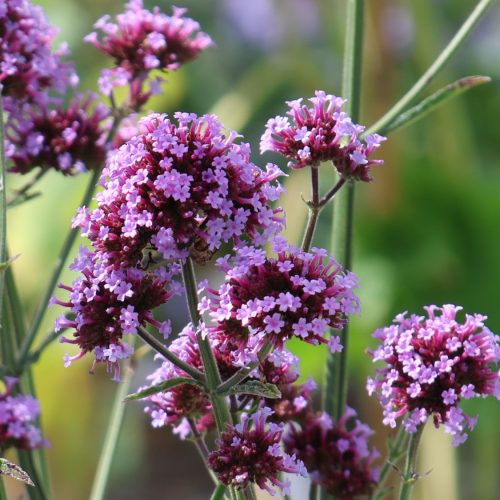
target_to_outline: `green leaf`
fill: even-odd
[[[6,459],[0,457],[0,475],[8,476],[23,482],[31,486],[34,486],[34,484],[30,477],[21,467],[14,463],[13,463]]]
[[[162,392],[166,391],[180,385],[187,384],[196,385],[200,387],[203,387],[202,383],[191,378],[183,377],[176,377],[144,389],[132,394],[128,395],[124,400],[125,401],[138,400]]]
[[[466,91],[483,84],[491,82],[491,78],[484,76],[469,76],[460,79],[442,88],[413,107],[402,113],[385,127],[380,133],[385,134],[411,124],[424,117],[435,109],[449,100],[456,97]]]
[[[223,484],[219,484],[215,489],[212,495],[211,494],[210,500],[221,500],[223,499],[226,488]]]
[[[236,385],[231,387],[221,395],[245,394],[263,397],[267,399],[278,399],[281,397],[281,393],[276,385],[269,383],[264,383],[260,381],[256,380],[251,380],[242,384]]]

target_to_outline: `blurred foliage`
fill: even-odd
[[[353,321],[349,364],[351,369],[350,402],[378,432],[377,443],[382,450],[387,429],[381,429],[378,404],[365,395],[364,380],[374,370],[365,352],[374,329],[388,323],[400,310],[419,311],[426,304],[458,303],[467,311],[487,314],[492,331],[500,331],[498,280],[500,273],[500,203],[499,91],[500,8],[495,8],[482,21],[459,54],[431,86],[429,92],[464,75],[488,74],[494,81],[459,98],[417,124],[393,134],[381,150],[386,164],[374,171],[375,181],[358,189],[355,229],[355,270],[360,276],[363,313]],[[268,118],[284,111],[284,100],[311,95],[318,87],[337,94],[340,87],[344,2],[321,0],[185,0],[189,13],[218,44],[179,72],[167,75],[166,95],[151,102],[149,108],[159,111],[217,112],[228,127],[236,127],[252,145],[256,163],[283,162],[269,153],[260,159],[257,143]],[[428,66],[475,4],[470,0],[370,0],[367,10],[362,122],[369,125],[385,111]],[[104,373],[88,376],[89,359],[64,370],[61,358],[66,349],[56,344],[45,353],[35,371],[45,431],[53,446],[48,452],[56,499],[87,499],[115,386]],[[152,430],[139,405],[131,402],[113,469],[109,499],[148,498],[207,498],[210,484],[190,444],[179,444],[169,431]],[[31,317],[86,183],[85,175],[71,180],[50,172],[39,185],[43,196],[9,212],[10,252],[22,255],[13,266]],[[500,434],[500,407],[494,400],[471,403],[468,410],[481,414],[477,428],[455,456],[448,439],[429,430],[422,454],[434,462],[422,464],[422,472],[433,471],[417,485],[421,498],[463,498],[492,499],[500,489],[498,470]],[[81,40],[100,16],[121,11],[122,2],[91,0],[41,1],[53,23],[61,28],[59,39],[68,41],[77,64],[83,89],[95,89],[98,72],[110,62]],[[294,172],[287,180],[288,237],[297,240],[305,223],[306,210],[299,197],[306,184],[302,172]],[[320,377],[325,351],[295,344],[292,349],[300,354],[304,376]],[[328,245],[331,217],[326,210],[315,238],[318,245]],[[138,370],[136,387],[153,366],[147,363]],[[57,311],[50,311],[42,334],[48,333]],[[179,315],[179,302],[167,307],[164,314]],[[10,176],[9,189],[26,181]],[[325,189],[331,180],[324,165]],[[168,13],[169,2],[157,2]],[[63,281],[73,279],[68,272]],[[184,319],[173,317],[179,325]]]

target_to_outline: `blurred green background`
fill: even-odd
[[[357,188],[354,269],[361,279],[362,314],[353,321],[349,359],[351,372],[349,401],[377,432],[376,442],[383,453],[387,429],[380,427],[381,412],[374,398],[368,399],[363,383],[374,370],[364,350],[372,344],[371,333],[402,310],[419,312],[424,304],[461,303],[467,311],[487,314],[492,331],[500,331],[499,283],[500,269],[500,124],[500,62],[500,8],[496,7],[485,17],[454,59],[431,86],[431,91],[464,75],[482,74],[492,76],[493,82],[467,93],[415,125],[392,134],[380,152],[386,164],[374,171],[375,182]],[[185,0],[177,5],[186,7],[218,45],[176,73],[168,75],[165,96],[152,100],[147,108],[157,111],[216,112],[227,126],[239,130],[252,145],[254,162],[263,165],[270,160],[285,166],[279,157],[268,153],[260,158],[257,145],[267,119],[285,111],[285,100],[312,95],[317,88],[339,95],[344,27],[344,1],[323,0]],[[47,451],[56,499],[80,500],[88,497],[116,385],[100,368],[94,377],[87,374],[91,357],[65,369],[61,360],[68,347],[53,344],[35,368],[35,379],[42,406],[44,431],[53,446]],[[369,0],[367,6],[363,88],[362,123],[370,125],[393,104],[433,60],[476,3],[469,0]],[[152,430],[140,404],[129,405],[106,499],[201,499],[209,497],[210,483],[190,443],[178,443],[168,430]],[[421,472],[433,471],[418,483],[417,497],[428,499],[498,499],[500,444],[500,405],[491,398],[467,404],[470,414],[480,413],[479,423],[467,442],[455,453],[445,433],[427,428],[423,446]],[[9,212],[9,237],[12,254],[22,254],[13,266],[29,316],[33,314],[86,183],[87,177],[63,178],[52,171],[40,184],[43,196]],[[98,72],[110,62],[81,40],[99,16],[121,12],[124,4],[116,0],[40,0],[53,24],[61,28],[59,40],[68,40],[81,78],[81,89],[95,89]],[[287,236],[297,241],[305,224],[306,208],[298,199],[307,182],[303,172],[295,172],[285,181],[289,192],[284,202],[288,215]],[[295,345],[305,375],[320,378],[324,350]],[[330,245],[330,213],[323,214],[315,244]],[[154,364],[148,359],[139,367],[133,386],[139,386]],[[41,334],[46,335],[59,311],[51,310]],[[180,326],[179,302],[166,306]],[[27,180],[9,176],[9,190]],[[169,13],[170,2],[156,2]],[[16,484],[8,483],[12,495],[16,494]],[[70,272],[63,281],[72,281]]]

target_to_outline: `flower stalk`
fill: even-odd
[[[416,471],[417,456],[418,452],[418,447],[421,439],[425,424],[421,424],[418,428],[416,432],[409,437],[408,450],[405,462],[405,465],[399,497],[399,500],[408,500],[411,498],[411,494],[414,484],[418,479],[418,475]]]

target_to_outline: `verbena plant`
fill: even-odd
[[[114,21],[105,15],[84,39],[112,59],[112,66],[103,70],[98,83],[104,98],[81,91],[67,49],[52,50],[53,31],[41,9],[24,0],[6,0],[0,8],[0,53],[2,174],[0,196],[0,294],[2,374],[6,389],[0,397],[0,446],[17,449],[20,466],[2,458],[0,473],[24,480],[30,499],[51,499],[43,448],[46,443],[38,427],[39,405],[35,397],[30,368],[56,339],[67,344],[66,366],[86,355],[93,356],[93,370],[103,365],[120,385],[91,495],[94,500],[103,498],[125,404],[144,404],[154,427],[167,427],[196,445],[214,483],[213,499],[254,499],[256,488],[291,496],[291,474],[310,478],[310,498],[383,497],[390,467],[399,469],[401,477],[400,499],[408,499],[419,474],[415,467],[419,441],[428,419],[453,436],[453,445],[461,445],[477,422],[459,407],[461,400],[490,395],[500,397],[498,362],[500,355],[499,339],[486,327],[481,314],[461,314],[461,306],[426,306],[421,314],[401,314],[373,334],[380,344],[369,353],[379,365],[366,387],[381,402],[384,424],[399,429],[389,444],[390,455],[383,460],[369,442],[371,431],[346,404],[349,317],[360,310],[351,252],[355,183],[372,181],[372,168],[383,163],[377,150],[390,132],[417,120],[460,92],[489,81],[487,77],[469,75],[422,99],[430,81],[457,50],[492,1],[481,0],[441,54],[409,91],[370,128],[358,124],[364,1],[347,0],[345,52],[341,98],[319,89],[313,96],[287,102],[282,116],[269,119],[260,143],[261,153],[269,151],[289,159],[287,176],[302,168],[310,173],[310,195],[302,200],[310,213],[300,248],[290,244],[281,234],[287,219],[279,203],[286,194],[278,181],[285,173],[272,163],[260,167],[250,160],[251,148],[236,131],[227,130],[215,115],[143,113],[151,97],[162,92],[165,85],[157,71],[174,71],[212,45],[210,37],[178,7],[169,14],[145,9],[140,0],[131,0]],[[30,201],[36,182],[52,169],[65,176],[90,171],[89,183],[35,317],[27,330],[6,241],[7,208]],[[299,384],[298,359],[285,348],[292,337],[313,345],[327,344],[331,354],[326,362],[321,409],[315,405],[314,391],[319,391],[313,379]],[[179,293],[185,297],[191,320],[179,334],[153,311]],[[134,366],[141,361],[140,341],[157,353],[158,366],[136,393],[128,394]],[[323,209],[334,206],[331,250],[313,247],[315,229]],[[50,335],[34,347],[47,308],[52,303],[66,308]],[[78,275],[72,284],[58,284],[78,233],[89,240],[69,267]],[[5,171],[33,176],[8,199],[5,188]],[[196,279],[196,269],[214,262],[220,273],[218,285]],[[338,180],[327,190],[320,190],[321,173],[333,169]]]

